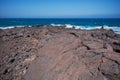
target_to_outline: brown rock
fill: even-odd
[[[120,35],[116,34],[111,30],[100,29],[92,30],[86,31],[88,30],[85,30],[65,29],[64,27],[53,27],[41,26],[41,24],[39,28],[39,26],[35,27],[36,26],[29,28],[29,27],[0,30],[0,80],[119,80],[120,78]]]

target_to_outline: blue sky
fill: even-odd
[[[0,18],[120,18],[120,0],[0,0]]]

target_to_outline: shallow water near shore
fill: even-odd
[[[11,18],[3,18],[5,19],[0,19],[0,28],[3,29],[18,27],[30,26],[29,27],[36,25],[45,25],[60,26],[67,26],[65,27],[70,28],[74,27],[76,29],[87,29],[85,30],[98,29],[102,27],[102,26],[106,29],[113,29],[116,33],[120,34],[120,19],[106,19],[100,18],[102,19],[97,18],[99,19],[95,18],[96,19],[88,18],[89,19],[85,18],[87,19],[75,18],[45,18],[47,19],[43,18],[45,19],[37,18],[27,18],[29,19],[25,18],[26,19],[22,18],[13,18],[15,19]]]

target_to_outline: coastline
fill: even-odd
[[[41,25],[54,26],[67,26],[65,27],[70,28],[74,26],[75,29],[80,29],[78,28],[88,30],[96,29],[100,29],[103,25],[105,29],[111,29],[115,32],[119,34],[120,34],[120,18],[2,18],[4,19],[0,19],[0,28],[3,29],[18,27],[25,27],[23,26],[29,27]]]
[[[74,29],[74,28],[70,26],[66,28],[67,27],[55,26],[46,26],[48,25],[41,26],[37,25],[39,26],[29,27],[18,27],[10,29],[0,29],[0,75],[1,73],[0,78],[2,80],[6,79],[15,80],[40,80],[38,79],[45,80],[52,80],[56,79],[71,80],[81,79],[86,80],[94,80],[92,79],[99,80],[119,80],[120,78],[120,67],[119,69],[120,63],[120,35],[115,33],[114,32],[113,30],[109,29],[94,29],[90,30],[80,29]],[[73,75],[72,77],[70,76]]]
[[[10,29],[20,27],[34,27],[39,26],[37,27],[41,26],[45,26],[52,27],[50,26],[59,27],[69,28],[80,29],[87,30],[100,29],[103,27],[103,28],[108,30],[111,29],[115,32],[115,33],[120,34],[120,28],[117,26],[109,26],[105,25],[101,26],[87,26],[89,27],[84,26],[80,25],[82,26],[78,25],[80,26],[76,25],[66,24],[51,24],[49,25],[25,25],[19,26],[21,25],[17,26],[12,26],[0,27],[0,29]]]

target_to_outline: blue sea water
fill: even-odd
[[[89,19],[85,18],[86,19],[77,18],[43,18],[45,19],[39,18],[5,18],[3,19],[4,18],[0,19],[0,28],[4,29],[8,28],[19,27],[26,26],[41,25],[52,25],[59,26],[64,25],[70,28],[72,26],[76,27],[78,30],[78,28],[90,30],[89,29],[101,28],[103,26],[108,29],[113,29],[116,33],[120,33],[120,19],[114,19],[116,18],[112,19],[97,18],[99,19],[95,18],[91,19],[93,18],[87,18]]]

